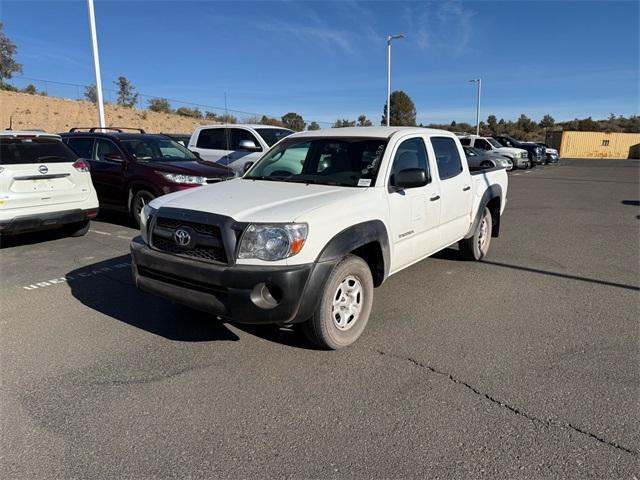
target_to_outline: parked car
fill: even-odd
[[[546,149],[545,150],[546,156],[545,161],[546,164],[554,163],[558,163],[559,161],[559,154],[557,150],[550,147],[546,144],[542,143],[538,143],[538,145]]]
[[[197,153],[204,159],[227,165],[239,173],[243,173],[246,165],[257,160],[275,143],[293,133],[291,129],[264,125],[209,125],[197,127],[191,136],[187,147]]]
[[[545,159],[545,148],[533,143],[519,141],[509,136],[494,136],[495,140],[505,147],[518,148],[526,150],[528,154],[532,166],[535,165],[544,163]]]
[[[529,160],[529,156],[527,151],[522,149],[516,148],[505,147],[491,137],[485,137],[474,135],[464,135],[459,138],[463,146],[468,146],[491,153],[501,155],[510,159],[514,168],[530,168],[531,164]]]
[[[57,228],[62,228],[73,236],[84,236],[89,229],[91,219],[97,215],[99,203],[89,172],[89,163],[85,160],[80,158],[60,140],[61,136],[37,131],[0,131],[0,235],[4,235]]]
[[[63,141],[80,156],[88,159],[91,166],[91,174],[100,202],[101,208],[128,212],[138,224],[140,213],[144,206],[156,197],[169,193],[221,181],[234,176],[233,171],[222,165],[204,161],[177,142],[161,134],[131,133],[125,133],[122,128],[104,131],[94,127],[85,132],[81,132],[74,128],[62,136]]]
[[[182,133],[161,133],[166,136],[167,136],[177,142],[186,147],[188,146],[188,143],[191,136],[190,134]]]
[[[510,158],[496,154],[492,154],[486,151],[475,148],[474,147],[464,146],[463,149],[465,153],[468,164],[470,168],[504,168],[508,170],[512,170],[514,166]]]
[[[350,345],[362,334],[372,309],[373,290],[391,275],[457,242],[464,259],[481,260],[487,255],[491,239],[498,236],[506,199],[508,178],[504,169],[470,171],[459,139],[448,131],[406,127],[358,127],[295,133],[278,143],[240,178],[186,192],[178,192],[154,200],[143,209],[140,235],[131,242],[133,276],[138,289],[242,323],[300,324],[311,340],[324,348],[335,349]]]

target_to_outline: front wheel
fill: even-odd
[[[323,348],[333,350],[349,346],[357,340],[365,329],[372,309],[373,293],[373,281],[371,272],[366,262],[359,257],[352,255],[347,255],[333,269],[326,282],[317,308],[312,317],[303,325],[305,334],[313,343]]]
[[[473,260],[477,261],[481,260],[487,255],[491,241],[492,229],[492,218],[490,210],[485,207],[483,215],[472,237],[459,241],[459,250],[462,257],[468,260]]]
[[[151,202],[155,198],[155,194],[145,190],[141,190],[136,192],[132,199],[130,207],[130,214],[137,226],[140,226],[140,218],[142,210],[147,203]]]

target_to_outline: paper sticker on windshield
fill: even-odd
[[[371,179],[368,179],[363,178],[359,179],[357,186],[360,187],[369,187],[371,184]]]

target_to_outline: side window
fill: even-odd
[[[113,154],[123,156],[118,148],[112,141],[98,138],[96,140],[95,151],[93,156],[93,160],[105,162],[111,161],[105,157],[110,154]]]
[[[414,138],[403,141],[400,145],[397,150],[394,158],[390,178],[390,184],[394,186],[395,180],[395,175],[401,171],[407,169],[419,168],[427,171],[427,178],[431,179],[429,172],[426,148],[422,138]]]
[[[90,159],[92,158],[92,152],[94,139],[90,138],[69,138],[67,141],[67,145],[81,158]]]
[[[443,180],[457,176],[463,169],[458,149],[454,139],[449,137],[432,137],[431,142],[435,153],[440,179]]]
[[[460,141],[463,146],[470,146],[470,144],[471,140],[468,138],[464,138],[460,139]]]
[[[261,147],[259,142],[252,133],[247,130],[236,128],[232,128],[234,129],[230,129],[231,139],[230,144],[230,150],[239,150],[239,144],[241,140],[248,140],[253,141],[256,147]]]
[[[222,150],[227,150],[228,143],[225,137],[225,131],[228,129],[222,128],[213,128],[201,130],[197,140],[196,147],[198,148]]]

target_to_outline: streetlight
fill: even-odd
[[[479,127],[480,110],[481,88],[482,80],[483,79],[480,78],[476,79],[469,80],[469,83],[477,83],[477,104],[476,125],[476,135],[480,136],[479,135],[479,131],[480,125]]]
[[[87,0],[92,48],[96,84],[97,102],[99,117],[99,125],[103,130],[105,127],[105,119],[103,98],[98,49],[95,19],[93,0]]]
[[[403,34],[397,34],[395,35],[389,35],[387,38],[387,99],[386,118],[386,122],[387,126],[390,126],[390,105],[391,83],[391,46],[392,40],[404,38],[406,36]]]

